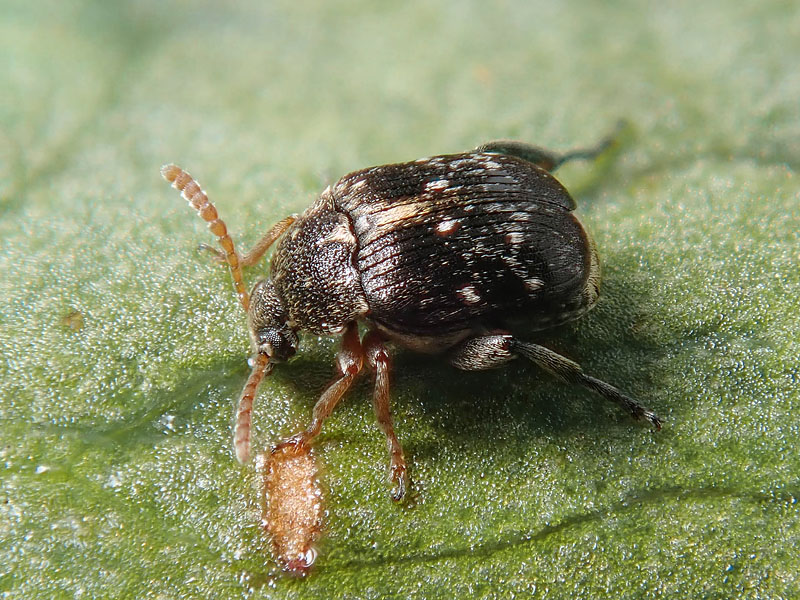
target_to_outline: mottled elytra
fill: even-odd
[[[661,428],[660,418],[615,387],[584,373],[578,364],[542,346],[523,339],[525,335],[578,318],[596,303],[599,291],[599,265],[595,245],[573,213],[575,201],[550,172],[569,159],[595,157],[611,143],[606,140],[594,148],[559,154],[520,142],[502,141],[488,143],[470,152],[419,159],[412,162],[384,165],[350,173],[328,188],[302,215],[288,217],[274,225],[249,253],[240,256],[214,206],[191,176],[175,165],[162,167],[162,174],[206,220],[222,247],[217,259],[228,264],[249,325],[253,354],[252,371],[240,398],[234,437],[235,456],[242,462],[249,460],[251,412],[258,385],[275,365],[294,356],[301,331],[342,337],[336,360],[337,376],[315,404],[309,427],[278,445],[308,445],[365,365],[375,372],[374,409],[389,446],[393,499],[400,500],[408,488],[408,470],[403,450],[393,428],[389,389],[390,355],[386,342],[418,352],[443,355],[456,368],[468,370],[494,369],[521,355],[562,380],[580,385],[618,403],[634,417]],[[269,277],[258,281],[248,294],[241,268],[255,264],[277,239]],[[357,323],[365,323],[368,332],[360,340]]]

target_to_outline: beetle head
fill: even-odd
[[[265,354],[271,363],[284,362],[295,354],[299,340],[296,329],[290,326],[287,312],[270,279],[265,279],[255,284],[251,292],[251,302],[248,317],[251,339],[255,349],[260,354]]]

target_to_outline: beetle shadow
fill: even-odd
[[[646,423],[636,421],[618,405],[580,386],[562,382],[522,357],[499,369],[473,372],[460,371],[441,360],[408,353],[398,353],[395,370],[395,388],[401,398],[412,387],[418,408],[442,436],[459,444],[484,444],[489,448],[510,438],[534,439],[541,436],[600,435],[611,426],[649,429]],[[541,344],[579,363],[587,374],[614,385],[663,417],[667,407],[658,404],[653,383],[655,366],[671,350],[649,333],[646,324],[653,312],[648,310],[654,293],[652,283],[632,270],[614,269],[603,282],[600,302],[591,312],[577,321],[533,335],[522,335],[520,339]],[[426,441],[414,445],[408,444],[407,450],[417,459],[435,456],[440,453],[440,440],[426,435]],[[633,252],[622,252],[608,256],[608,264],[636,264],[638,259]],[[624,297],[625,314],[617,313],[618,302],[608,300]]]
[[[164,444],[187,435],[198,437],[198,441],[205,443],[216,437],[220,443],[210,443],[208,447],[219,447],[224,453],[232,453],[230,439],[237,400],[250,371],[244,354],[241,358],[224,358],[202,367],[188,367],[178,388],[172,383],[148,388],[146,392],[137,387],[118,393],[123,399],[116,402],[131,408],[107,420],[98,419],[66,425],[43,425],[38,428],[45,432],[56,432],[62,436],[74,436],[84,448],[101,447],[118,457],[128,453],[136,456],[141,448]],[[258,406],[260,414],[253,431],[268,426],[268,393],[263,392],[273,381],[285,396],[309,402],[309,412],[315,401],[315,393],[308,390],[321,390],[331,378],[332,368],[330,361],[311,359],[283,369],[275,369],[262,385]],[[295,432],[302,423],[285,423],[283,431],[277,432],[277,439]],[[261,448],[269,446],[269,440],[258,439]],[[197,436],[198,429],[202,429],[201,436]]]

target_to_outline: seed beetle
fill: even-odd
[[[407,461],[394,429],[389,400],[390,356],[386,342],[421,353],[442,354],[454,366],[465,371],[496,368],[521,355],[563,381],[583,386],[620,405],[636,419],[649,421],[656,430],[662,426],[659,417],[617,388],[587,374],[576,363],[551,350],[519,337],[576,319],[597,303],[601,274],[595,245],[573,213],[575,201],[550,172],[571,159],[592,159],[611,144],[611,137],[592,148],[560,154],[518,141],[493,141],[466,153],[436,156],[399,164],[388,164],[350,173],[325,190],[303,214],[286,217],[271,228],[249,253],[239,255],[213,204],[191,175],[175,165],[165,165],[160,172],[204,219],[222,248],[215,258],[229,266],[236,292],[247,317],[253,355],[252,370],[239,399],[234,436],[235,455],[241,463],[249,460],[252,405],[259,383],[278,364],[295,355],[301,331],[342,337],[336,360],[337,376],[316,402],[309,427],[280,444],[308,445],[319,433],[322,425],[365,366],[375,371],[374,410],[389,447],[393,500],[403,499],[409,484]],[[241,267],[254,266],[276,240],[269,278],[258,281],[248,294]],[[358,322],[366,323],[367,333],[359,339]]]

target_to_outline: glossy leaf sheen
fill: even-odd
[[[457,2],[38,2],[0,1],[0,387],[0,588],[12,598],[105,597],[221,598],[540,597],[552,598],[798,597],[800,353],[800,103],[800,11],[787,2],[729,3]],[[277,220],[308,205],[325,186],[355,168],[465,150],[501,136],[564,149],[598,142],[622,116],[632,123],[616,149],[591,165],[570,164],[558,172],[597,242],[605,273],[600,303],[585,319],[536,339],[582,363],[587,372],[622,387],[666,418],[657,435],[582,390],[568,388],[520,361],[494,373],[462,373],[414,354],[396,355],[393,383],[394,420],[410,460],[415,501],[404,507],[390,502],[385,443],[374,422],[367,383],[357,386],[327,424],[316,448],[328,513],[313,574],[302,581],[281,576],[259,524],[258,481],[252,465],[238,466],[231,452],[232,406],[247,376],[248,338],[228,273],[194,248],[214,237],[159,176],[158,167],[173,160],[196,175],[243,249]],[[254,403],[254,454],[306,424],[317,395],[331,377],[334,342],[306,337],[295,362],[277,366]]]

